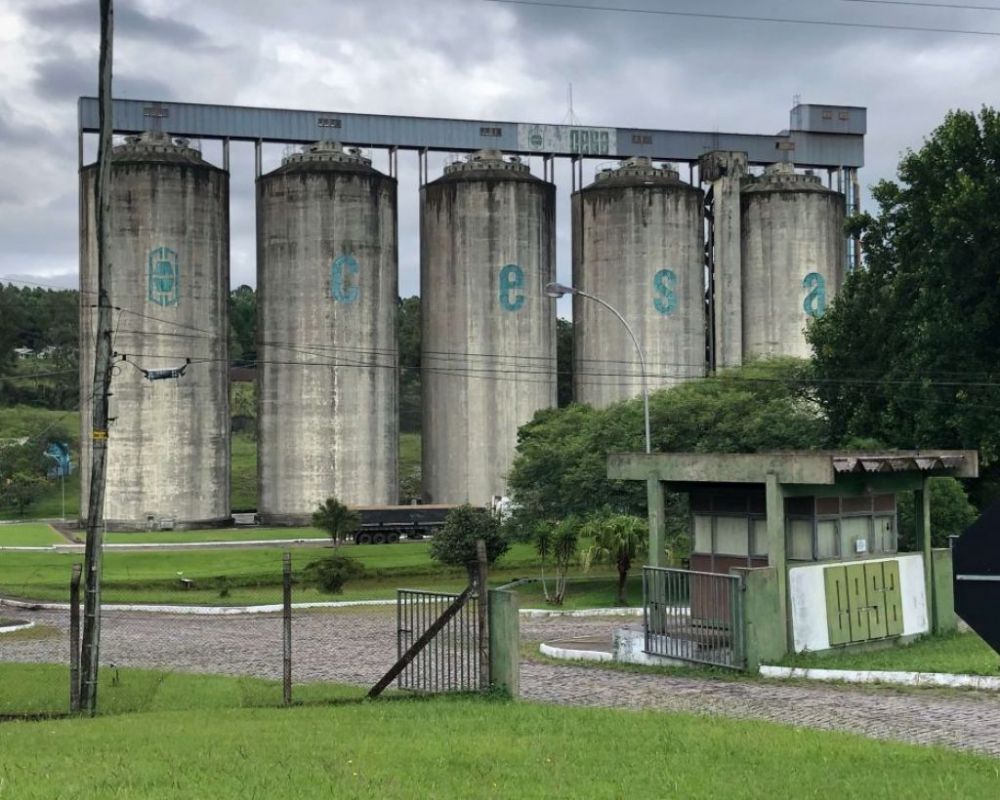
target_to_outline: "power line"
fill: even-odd
[[[928,8],[985,11],[1000,12],[1000,6],[992,6],[961,4],[953,4],[933,2],[918,2],[914,0],[843,0],[843,2],[850,2],[877,5],[921,7]]]
[[[553,8],[568,10],[579,10],[691,18],[781,24],[886,30],[912,32],[935,33],[1000,37],[1000,32],[963,29],[856,22],[832,20],[810,20],[798,18],[771,17],[718,13],[587,5],[583,4],[559,2],[549,2],[545,0],[483,0],[489,2],[526,7]]]

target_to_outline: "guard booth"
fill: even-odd
[[[878,642],[907,641],[920,634],[950,630],[955,627],[950,552],[931,548],[928,478],[939,476],[970,478],[979,475],[976,451],[803,452],[748,454],[626,454],[609,456],[609,478],[647,480],[650,512],[650,557],[644,572],[644,651],[656,657],[745,668],[794,652],[823,651]],[[664,489],[689,495],[692,548],[689,570],[663,566]],[[918,552],[898,553],[897,493],[915,491]]]

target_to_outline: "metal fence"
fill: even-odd
[[[645,651],[650,654],[680,660],[733,668],[742,668],[746,665],[743,635],[743,582],[740,576],[664,568],[643,567],[643,580]]]
[[[399,674],[396,685],[402,689],[424,693],[474,691],[480,689],[478,597],[470,594],[464,604],[434,637]],[[397,650],[399,659],[458,599],[460,595],[416,590],[397,590]]]

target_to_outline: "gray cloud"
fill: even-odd
[[[67,48],[53,48],[49,55],[37,63],[34,87],[39,97],[49,100],[62,101],[73,101],[82,95],[97,95],[97,58],[80,57]],[[113,78],[115,97],[138,99],[152,98],[159,99],[173,99],[174,93],[168,84],[155,78],[135,77],[127,73],[116,73]]]
[[[187,48],[196,48],[210,44],[210,38],[195,26],[169,18],[147,14],[136,8],[134,3],[118,3],[115,8],[114,17],[115,32],[124,36]],[[42,6],[30,9],[27,13],[28,20],[39,28],[51,33],[63,33],[92,32],[96,34],[99,29],[98,4],[90,0],[78,0],[68,3]]]

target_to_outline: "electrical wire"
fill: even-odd
[[[900,6],[929,8],[936,9],[972,10],[979,11],[1000,12],[1000,6],[992,6],[961,4],[952,4],[933,2],[918,2],[915,0],[841,0],[846,2],[875,5]]]
[[[762,23],[799,25],[930,33],[1000,37],[1000,31],[992,31],[858,22],[831,20],[810,20],[799,18],[773,17],[706,12],[602,6],[543,0],[483,0],[487,2],[525,7],[550,8],[578,11],[592,11],[691,18]]]

